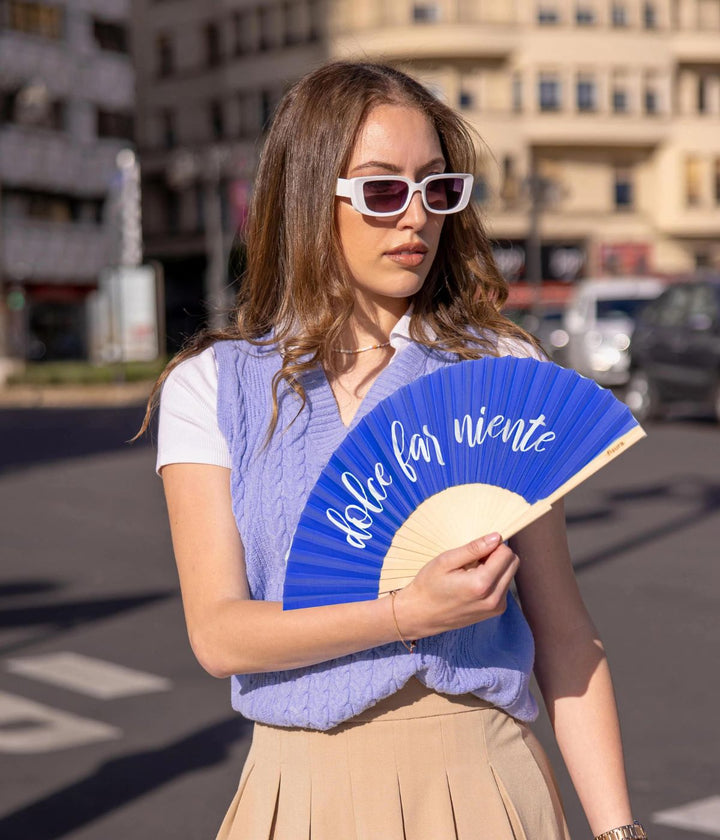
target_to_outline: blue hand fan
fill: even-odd
[[[496,530],[506,539],[548,511],[552,503],[646,435],[626,406],[594,382],[551,362],[506,356],[460,362],[419,378],[382,401],[363,418],[336,449],[308,497],[289,551],[283,597],[285,609],[372,599],[409,583],[422,566],[440,553]]]

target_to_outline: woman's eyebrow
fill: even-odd
[[[369,169],[383,169],[388,172],[396,174],[402,172],[402,167],[396,165],[388,162],[373,160],[370,160],[352,168],[349,172],[360,172]],[[419,171],[423,171],[434,167],[438,165],[445,166],[445,160],[442,156],[432,160],[420,167]]]

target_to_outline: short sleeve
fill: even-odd
[[[498,356],[513,356],[523,358],[532,358],[541,361],[548,361],[547,356],[533,345],[527,341],[513,337],[498,337],[497,346]]]
[[[202,463],[230,468],[231,462],[227,444],[218,424],[217,408],[218,375],[214,350],[210,347],[197,355],[183,361],[171,372],[163,385],[160,402],[156,471],[171,463]]]

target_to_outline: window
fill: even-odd
[[[205,51],[206,65],[209,67],[215,67],[221,64],[221,55],[220,36],[218,28],[215,23],[207,23],[204,28],[205,42]]]
[[[127,29],[124,25],[107,21],[95,20],[93,23],[93,36],[96,43],[101,50],[123,53],[129,52],[129,42]]]
[[[537,13],[537,22],[542,25],[553,25],[559,23],[559,14],[556,7],[547,5],[539,5]]]
[[[517,202],[520,194],[520,181],[517,175],[514,158],[510,155],[503,156],[502,171],[501,197],[506,204],[511,206]]]
[[[629,110],[628,92],[624,87],[616,86],[612,92],[612,109],[614,113],[627,113]]]
[[[165,77],[173,74],[175,67],[173,45],[169,35],[159,35],[156,40],[156,50],[157,70],[159,77]]]
[[[475,107],[475,97],[473,93],[469,91],[465,90],[461,90],[459,96],[459,107],[462,109],[469,109]]]
[[[576,90],[577,96],[577,110],[581,112],[591,112],[596,110],[596,87],[594,77],[582,74],[578,77]]]
[[[63,131],[66,126],[66,104],[63,100],[51,99],[48,91],[43,82],[33,82],[21,89],[5,93],[0,96],[0,122],[46,129],[54,131]]]
[[[274,111],[274,103],[272,94],[266,90],[262,90],[260,98],[260,106],[261,126],[263,131],[266,131],[269,127]]]
[[[25,2],[25,0],[9,0],[0,9],[2,16],[0,24],[19,32],[57,40],[62,39],[64,35],[64,11],[60,6],[52,5],[42,2]]]
[[[327,15],[326,10],[323,4],[324,0],[309,0],[308,12],[309,16],[309,22],[308,41],[312,43],[321,40],[324,30],[324,23]]]
[[[478,174],[475,179],[472,192],[472,200],[478,204],[483,204],[487,202],[490,194],[487,180],[484,174]]]
[[[414,23],[428,23],[437,22],[440,18],[440,11],[437,5],[433,4],[415,4],[413,7],[412,18]]]
[[[700,114],[704,114],[708,113],[708,98],[707,94],[708,90],[708,78],[702,75],[698,77],[697,92],[697,112]]]
[[[561,106],[561,89],[559,80],[555,74],[541,74],[539,82],[539,106],[541,111],[547,112],[560,110]]]
[[[132,113],[111,111],[98,108],[96,112],[96,130],[98,138],[109,138],[132,139],[134,134],[133,117]]]
[[[176,127],[175,118],[175,114],[169,110],[163,111],[161,116],[162,130],[162,141],[165,148],[170,149],[175,148],[177,141]]]
[[[214,101],[210,103],[210,119],[211,135],[214,140],[221,140],[224,136],[224,117],[222,103],[218,101]]]
[[[240,92],[238,100],[238,133],[240,137],[251,137],[257,135],[260,129],[259,118],[258,98],[256,93],[252,92]]]
[[[657,17],[657,12],[655,3],[651,2],[645,2],[643,8],[643,21],[646,29],[656,29],[658,24]]]
[[[627,10],[625,4],[621,3],[613,3],[611,11],[611,22],[614,27],[626,27],[628,24]]]
[[[657,91],[652,87],[646,87],[644,94],[644,105],[646,114],[653,115],[659,113],[659,105]]]
[[[514,73],[512,79],[512,108],[513,112],[518,113],[522,111],[523,103],[523,90],[522,77],[520,73]]]
[[[687,156],[685,163],[685,193],[686,203],[688,207],[698,207],[702,202],[702,164],[700,159],[695,156]]]
[[[272,9],[266,7],[258,9],[259,37],[258,49],[262,51],[269,50],[274,46],[274,36],[272,22]]]
[[[576,21],[577,25],[585,26],[586,25],[593,25],[595,22],[595,12],[592,7],[584,4],[576,6]]]
[[[619,167],[615,170],[614,179],[614,202],[616,210],[625,210],[632,209],[634,203],[632,173],[630,169],[626,167]]]

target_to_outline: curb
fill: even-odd
[[[0,409],[31,408],[88,408],[142,406],[147,400],[153,387],[153,382],[138,382],[136,383],[121,383],[109,385],[89,385],[85,386],[73,385],[41,386],[23,385],[0,387]]]

